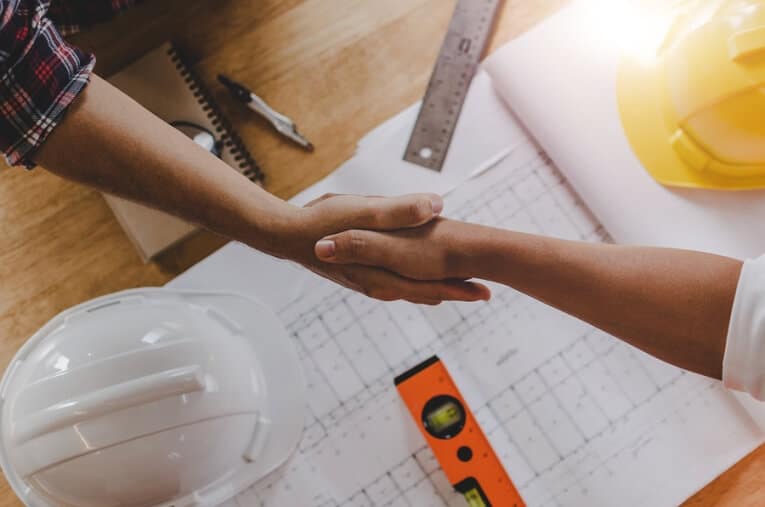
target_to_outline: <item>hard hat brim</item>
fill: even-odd
[[[620,61],[617,76],[617,101],[622,125],[626,136],[634,152],[648,173],[661,184],[676,187],[721,190],[749,190],[765,188],[765,175],[739,178],[728,177],[708,171],[700,171],[687,164],[678,154],[672,146],[671,141],[672,135],[679,130],[678,122],[664,111],[665,97],[665,83],[660,58],[655,58],[648,62],[625,54]]]

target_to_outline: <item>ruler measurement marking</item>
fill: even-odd
[[[481,57],[488,42],[494,19],[502,0],[485,0],[482,7],[478,0],[459,0],[456,7],[443,42],[412,134],[404,156],[404,160],[438,171],[442,169],[470,83],[477,69]]]

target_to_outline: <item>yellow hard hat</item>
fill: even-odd
[[[665,185],[696,188],[741,190],[765,187],[765,0],[703,0],[670,2],[672,22],[662,34],[659,43],[648,59],[625,50],[620,62],[617,79],[618,104],[623,127],[633,149],[643,165],[656,180]]]

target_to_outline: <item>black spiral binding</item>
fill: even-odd
[[[253,182],[260,183],[264,180],[264,175],[260,167],[249,152],[240,138],[223,114],[207,89],[203,86],[201,81],[186,63],[178,49],[171,45],[168,49],[168,54],[212,123],[216,132],[225,145],[231,152],[240,172]]]

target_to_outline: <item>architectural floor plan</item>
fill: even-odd
[[[342,507],[387,506],[437,507],[466,505],[446,480],[394,388],[393,377],[435,353],[448,367],[511,477],[529,506],[676,505],[762,442],[762,431],[720,384],[682,371],[656,360],[587,325],[505,287],[492,285],[494,297],[486,304],[443,304],[432,309],[399,302],[382,304],[312,276],[297,298],[278,312],[299,350],[306,373],[310,411],[300,449],[283,469],[230,502],[230,507],[270,506]],[[445,215],[473,222],[578,240],[603,241],[609,239],[557,171],[532,143],[526,142],[497,167],[448,195]],[[232,263],[214,259],[200,268],[214,273],[224,289],[238,277],[225,272]],[[201,276],[193,270],[180,285],[191,288]]]

